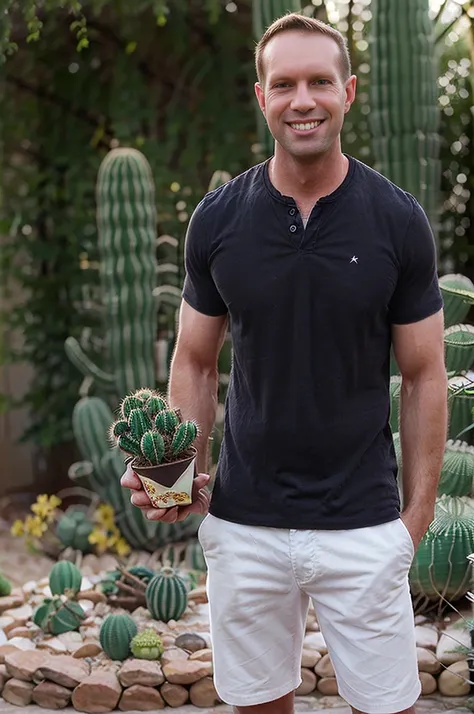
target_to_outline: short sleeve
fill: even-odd
[[[434,237],[427,217],[420,205],[412,198],[414,206],[404,238],[401,254],[400,274],[397,285],[389,305],[389,319],[392,324],[406,324],[422,320],[439,311],[444,306],[437,276],[436,253]]]
[[[189,223],[186,235],[184,256],[185,266],[185,278],[182,292],[182,296],[189,305],[199,312],[211,316],[219,316],[227,313],[227,308],[217,288],[212,276],[210,266],[210,249],[212,236],[206,226],[203,204],[202,201],[196,208]]]

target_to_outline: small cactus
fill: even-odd
[[[148,629],[140,633],[139,633],[132,639],[130,648],[133,656],[140,659],[155,660],[160,658],[164,650],[162,641],[158,634],[152,629]]]
[[[91,545],[89,542],[89,536],[93,529],[93,523],[82,509],[75,510],[72,506],[60,519],[56,528],[56,534],[62,545],[66,547],[70,547],[83,553],[88,553],[91,549]]]
[[[33,622],[45,632],[49,634],[58,635],[66,632],[78,630],[86,616],[85,612],[77,602],[64,598],[58,597],[53,598],[45,598],[42,603],[36,610],[33,615]]]
[[[166,622],[172,619],[176,620],[180,618],[186,610],[188,597],[186,582],[173,568],[164,566],[152,579],[149,583],[146,590],[146,596],[147,606],[154,619]]]
[[[149,389],[143,388],[124,398],[120,406],[120,418],[111,425],[109,433],[112,442],[117,444],[123,452],[139,459],[138,466],[152,466],[177,461],[190,456],[189,450],[198,434],[198,426],[192,421],[182,422],[179,410],[169,408],[165,400],[159,393]]]
[[[80,591],[82,583],[82,576],[80,570],[72,563],[66,560],[63,560],[56,563],[50,571],[49,580],[49,587],[53,595],[64,595],[69,591],[75,595]]]
[[[12,588],[11,584],[5,577],[1,572],[0,574],[0,597],[6,596],[10,595]]]
[[[130,654],[130,643],[137,633],[137,625],[130,615],[124,614],[112,614],[105,619],[101,627],[99,634],[100,643],[104,651],[112,660],[119,661],[125,660]]]

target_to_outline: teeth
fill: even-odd
[[[313,129],[319,126],[322,122],[320,121],[315,121],[317,122],[303,123],[297,123],[299,124],[294,123],[290,124],[291,127],[296,130],[301,131],[308,131]]]

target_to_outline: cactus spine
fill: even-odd
[[[433,28],[426,0],[372,0],[371,7],[372,16],[371,109],[369,119],[373,137],[372,141],[376,169],[416,197],[425,210],[436,234],[438,197],[441,175],[439,152],[440,146],[436,59]],[[393,40],[397,36],[396,50]]]
[[[124,614],[116,614],[107,616],[102,625],[99,634],[100,643],[104,651],[112,660],[119,661],[125,660],[130,654],[130,646],[133,639],[137,633],[137,626],[131,616]]]
[[[161,570],[149,583],[146,590],[146,596],[147,606],[154,619],[166,622],[172,619],[176,620],[180,618],[186,610],[188,597],[186,584],[183,578],[181,578],[173,568],[167,567],[163,567]]]
[[[66,560],[63,560],[56,563],[51,569],[49,577],[49,587],[53,595],[63,595],[69,591],[75,595],[80,591],[82,582],[82,576],[80,570],[73,563]]]

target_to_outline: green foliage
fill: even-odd
[[[119,661],[125,660],[130,654],[130,645],[137,632],[137,626],[132,617],[126,614],[111,614],[103,622],[99,634],[100,643],[104,651],[112,660]]]
[[[82,582],[82,576],[80,571],[75,564],[66,560],[56,562],[50,571],[49,580],[50,591],[54,595],[63,595],[69,592],[75,595],[80,591]]]
[[[162,641],[158,634],[152,629],[147,629],[142,632],[138,633],[132,640],[130,649],[134,657],[141,659],[156,660],[160,658],[164,650]]]
[[[11,584],[7,579],[1,572],[0,574],[0,597],[2,597],[10,595],[12,588]]]

